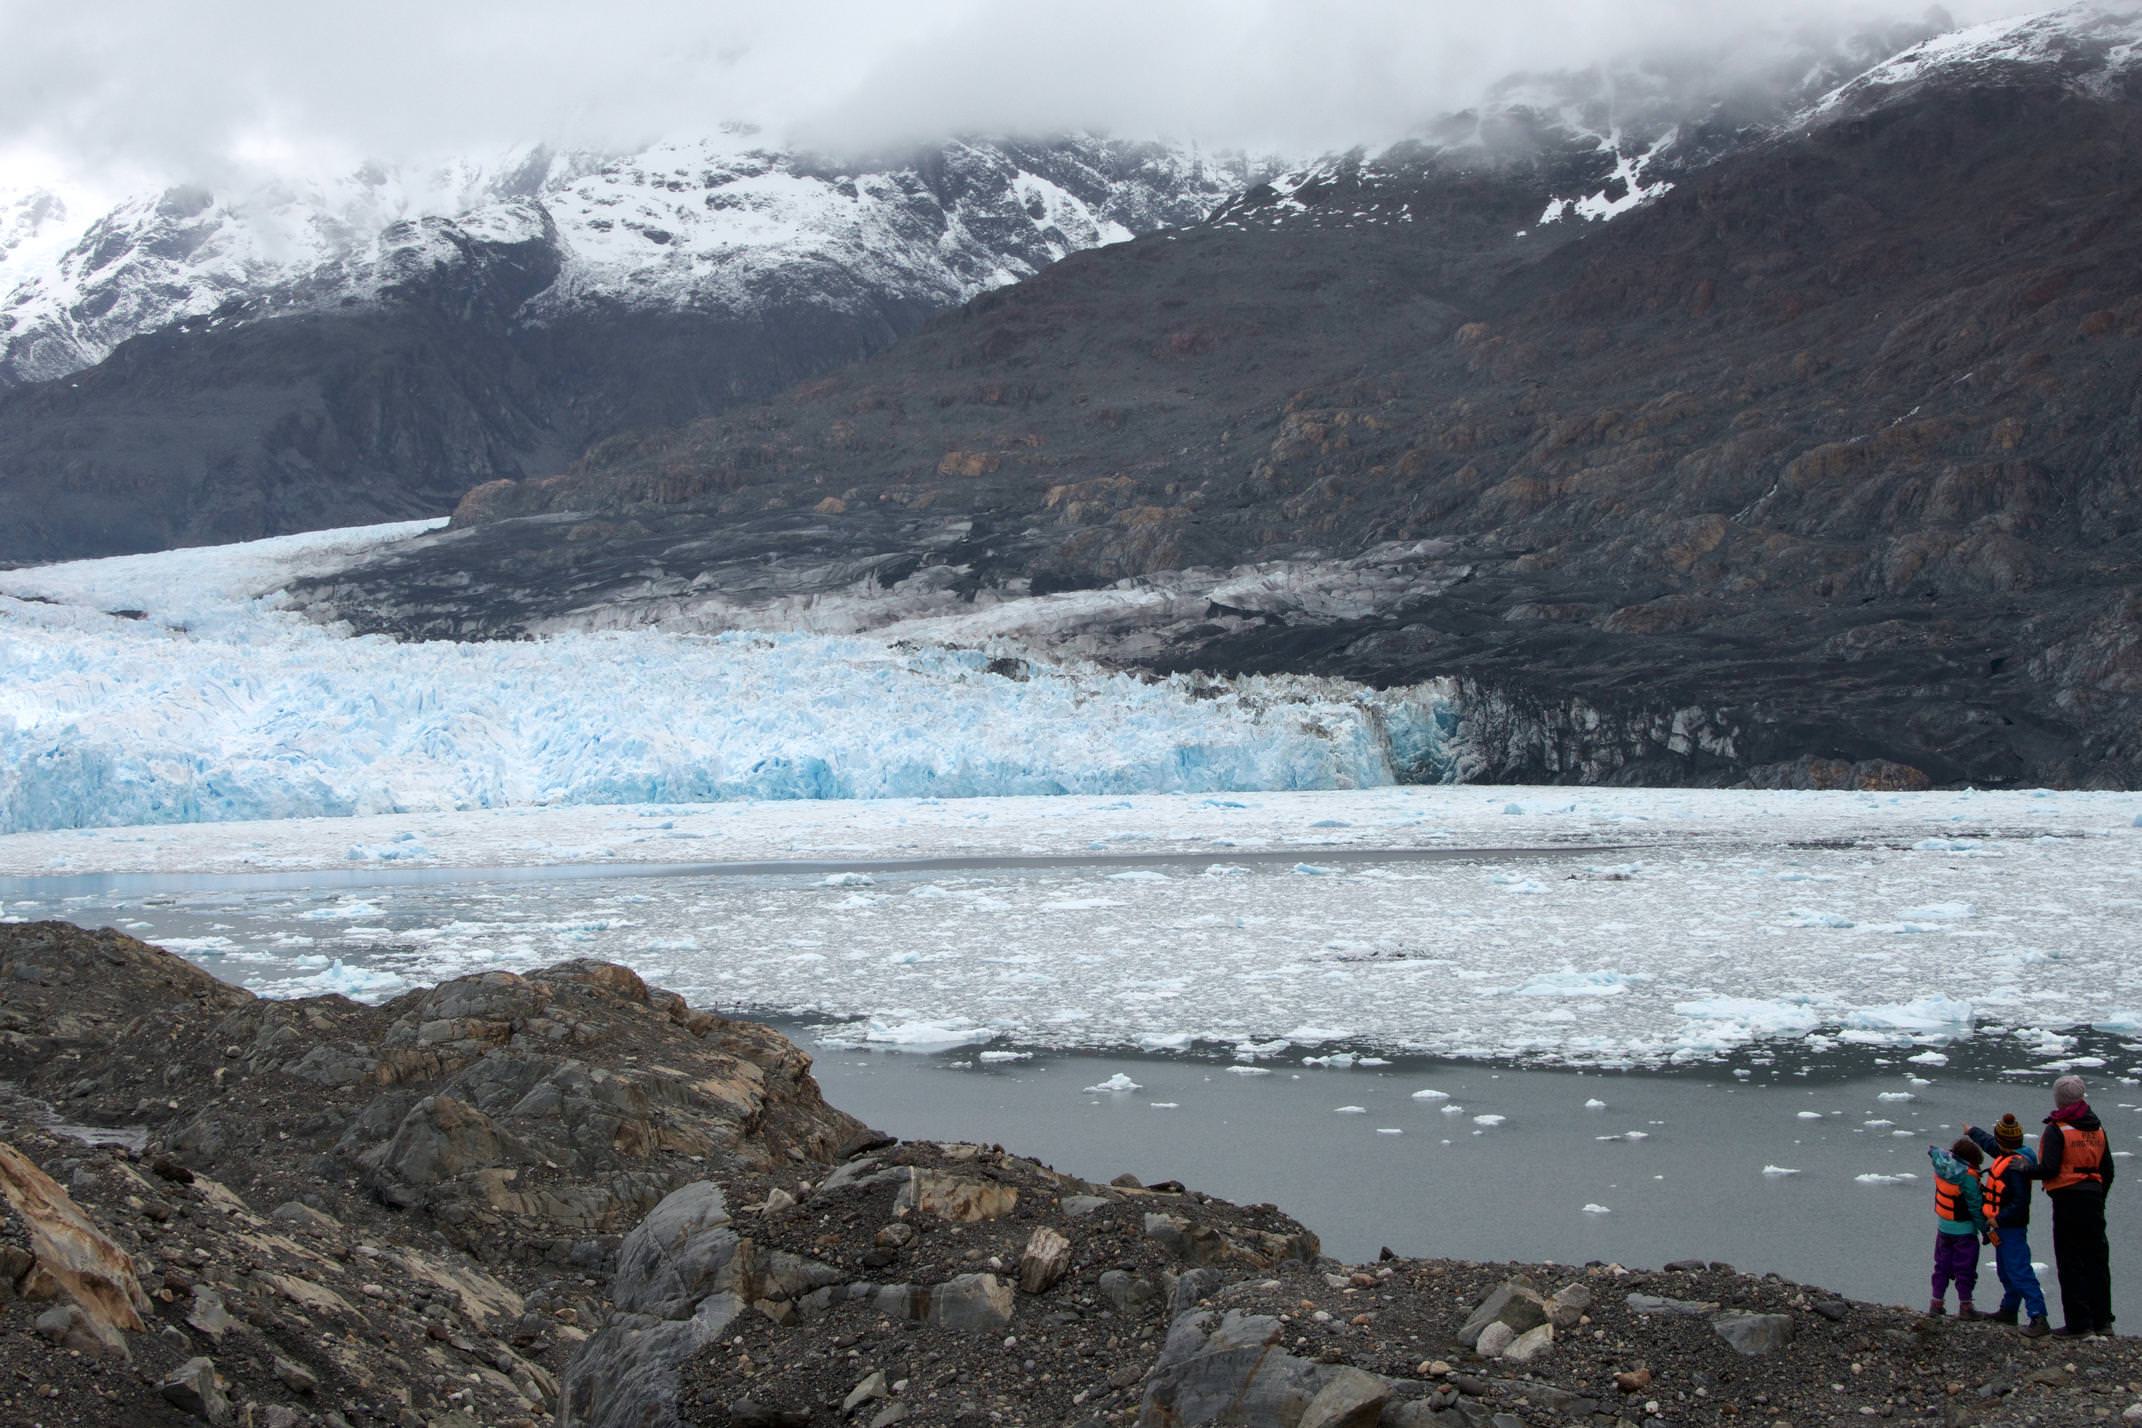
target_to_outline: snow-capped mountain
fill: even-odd
[[[1081,137],[1041,143],[963,141],[894,161],[844,162],[766,147],[744,129],[623,154],[557,153],[534,147],[487,161],[409,172],[373,165],[326,179],[267,183],[227,192],[187,184],[131,197],[92,218],[45,191],[0,198],[0,384],[47,380],[97,364],[125,339],[187,323],[208,327],[370,302],[475,245],[537,243],[555,250],[556,278],[520,314],[533,322],[591,303],[749,316],[815,282],[819,304],[836,310],[899,301],[942,307],[1028,275],[1068,253],[1201,216],[1245,182],[1242,164],[1208,160],[1189,148]]]
[[[1376,154],[1336,155],[1275,177],[1217,213],[1213,221],[1401,222],[1424,176],[1483,170],[1531,171],[1544,198],[1533,226],[1607,221],[1671,190],[1688,176],[1737,151],[1787,132],[1865,112],[1928,84],[1987,81],[2005,72],[2034,76],[2060,72],[2078,90],[2101,89],[2117,73],[2142,64],[2142,7],[2084,3],[1961,29],[1937,6],[1918,21],[1834,33],[1809,27],[1753,29],[1714,49],[1646,53],[1576,71],[1516,74],[1492,85],[1478,105],[1422,126],[1412,140]]]
[[[1606,221],[1670,190],[1687,175],[1780,130],[1842,85],[1913,46],[1936,42],[1953,24],[1938,6],[1912,22],[1837,31],[1810,26],[1751,28],[1718,45],[1634,52],[1581,70],[1515,73],[1489,86],[1478,104],[1421,125],[1411,139],[1379,153],[1328,156],[1249,191],[1213,221],[1399,222],[1423,181],[1477,171],[1530,174],[1541,198],[1534,226]]]
[[[1827,93],[1802,116],[1803,122],[1819,122],[1861,112],[1895,101],[1921,86],[1968,81],[1983,85],[2009,78],[2036,78],[2057,73],[2076,92],[2103,97],[2121,74],[2142,67],[2142,6],[2130,2],[2113,5],[2086,3],[1937,34],[1877,63]]]

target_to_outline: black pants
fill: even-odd
[[[2070,1330],[2110,1332],[2113,1320],[2109,1272],[2109,1248],[2105,1225],[2103,1191],[2096,1187],[2083,1184],[2049,1195],[2053,1210],[2053,1243],[2065,1324]]]

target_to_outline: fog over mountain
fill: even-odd
[[[1300,153],[1394,140],[1433,114],[1470,103],[1485,83],[1515,70],[1567,68],[1640,51],[1706,48],[1734,34],[1922,18],[1918,0],[1765,0],[1721,6],[1690,0],[1519,0],[1493,5],[1378,1],[1316,10],[1278,0],[1191,0],[1159,5],[1113,0],[1062,8],[938,0],[888,7],[838,0],[802,6],[657,0],[602,8],[544,0],[431,6],[399,0],[359,7],[283,7],[252,0],[66,6],[50,0],[0,2],[0,184],[16,188],[64,181],[106,192],[160,179],[228,183],[252,171],[321,174],[371,159],[413,163],[539,140],[556,146],[629,149],[736,119],[766,126],[769,141],[851,151],[924,142],[956,133],[1051,133],[1088,128]],[[1946,13],[1965,24],[2019,8],[2002,0],[1952,0]]]

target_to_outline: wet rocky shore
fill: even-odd
[[[1732,1422],[2086,1423],[2142,1419],[2142,1353],[2133,1340],[2032,1342],[2003,1327],[1931,1319],[1716,1264],[1554,1266],[1395,1258],[1342,1266],[1281,1208],[1234,1205],[1176,1183],[1092,1183],[994,1146],[890,1141],[823,1101],[805,1055],[770,1029],[696,1010],[612,963],[465,977],[368,1007],[337,997],[265,1001],[125,935],[40,923],[0,927],[0,1194],[0,1424],[470,1427],[496,1425],[1233,1424],[1309,1428]],[[1499,1212],[1455,1200],[1450,1217]]]

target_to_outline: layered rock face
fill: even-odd
[[[181,187],[131,200],[76,231],[53,195],[0,196],[0,491],[13,517],[0,535],[0,562],[114,553],[445,513],[472,484],[559,468],[596,439],[707,414],[881,349],[947,306],[1027,275],[1071,252],[1199,217],[1242,186],[1244,172],[1169,146],[1079,137],[1046,142],[958,142],[915,154],[841,159],[778,150],[742,133],[625,154],[526,152],[432,174],[367,169],[326,182],[223,193]]]
[[[1841,785],[2131,783],[2142,776],[2142,591],[2131,550],[2142,521],[2142,401],[2128,375],[2142,363],[2142,216],[2131,174],[2142,110],[2133,21],[2082,10],[1934,42],[1868,72],[1789,123],[1688,168],[1603,224],[1539,198],[1585,188],[1566,144],[1501,161],[1442,146],[1341,163],[1253,190],[1202,225],[1070,259],[1030,283],[981,298],[880,358],[716,420],[598,449],[563,475],[472,491],[451,535],[320,592],[332,612],[390,632],[502,634],[579,622],[715,628],[789,621],[806,601],[1035,601],[1027,628],[1055,629],[1048,606],[1146,591],[1208,593],[1201,618],[1130,619],[1091,652],[1160,670],[1311,671],[1394,685],[1455,675],[1481,696],[1469,770],[1481,778]]]

